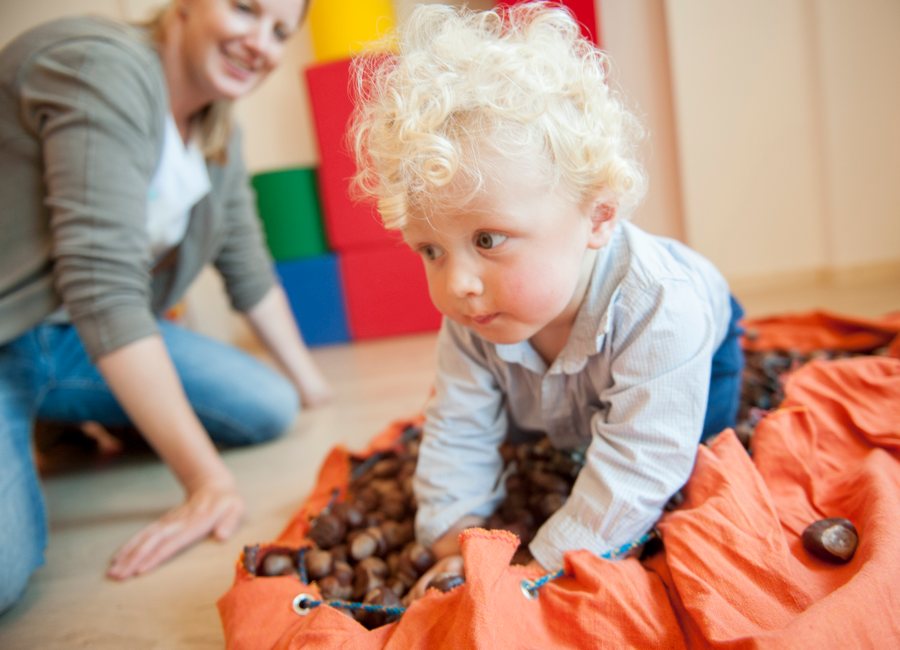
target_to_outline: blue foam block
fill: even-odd
[[[312,346],[350,342],[350,337],[337,255],[329,254],[293,260],[276,262],[276,267],[296,319],[307,345]]]

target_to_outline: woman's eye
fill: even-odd
[[[476,247],[484,249],[492,249],[502,244],[507,238],[507,236],[496,232],[478,232],[475,237],[475,243]]]
[[[253,3],[242,0],[235,0],[234,5],[235,9],[241,12],[246,13],[253,13],[254,10]]]
[[[292,33],[290,29],[283,25],[280,24],[275,26],[273,32],[277,40],[283,42],[288,40]]]

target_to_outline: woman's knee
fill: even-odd
[[[219,403],[198,408],[198,413],[215,443],[231,446],[242,446],[262,443],[278,437],[287,431],[296,418],[300,408],[298,395],[292,384],[275,370],[256,371],[253,378],[234,390],[232,395],[223,397]]]
[[[44,564],[44,553],[47,541],[47,532],[42,497],[34,491],[40,489],[35,485],[29,485],[22,481],[13,481],[7,484],[0,498],[0,520],[17,523],[0,529],[0,613],[8,609],[21,598],[34,571]]]
[[[295,388],[290,382],[280,375],[273,373],[275,375],[268,384],[267,389],[259,394],[258,407],[254,415],[257,440],[249,442],[260,442],[276,438],[285,433],[295,420],[300,410],[300,401]]]
[[[15,605],[22,598],[30,578],[37,566],[29,567],[28,563],[16,558],[10,558],[3,555],[0,559],[0,615]]]
[[[299,399],[293,386],[283,375],[253,356],[237,348],[170,325],[163,328],[169,350],[190,401],[201,420],[216,443],[230,446],[254,444],[277,437],[291,425],[299,409]]]

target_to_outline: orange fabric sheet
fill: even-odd
[[[894,312],[877,319],[861,318],[842,315],[826,311],[813,311],[801,314],[789,314],[757,319],[747,319],[743,324],[747,335],[743,341],[743,347],[748,350],[793,350],[804,353],[825,349],[853,351],[867,351],[882,347],[889,347],[891,356],[900,357],[900,312]]]
[[[611,647],[722,648],[781,647],[818,649],[839,643],[853,647],[900,647],[900,432],[900,358],[862,357],[808,364],[789,377],[783,406],[760,421],[753,439],[753,457],[749,457],[733,433],[727,430],[708,447],[702,446],[681,508],[664,516],[659,525],[666,549],[642,564],[633,558],[609,562],[583,551],[567,554],[566,576],[546,584],[534,601],[525,598],[520,588],[521,579],[539,577],[509,563],[518,540],[509,533],[476,529],[462,533],[467,583],[445,595],[433,591],[412,605],[398,621],[370,632],[345,615],[324,605],[301,617],[290,608],[293,598],[301,592],[320,598],[314,587],[301,584],[296,577],[260,578],[249,575],[238,561],[234,583],[218,604],[229,648],[594,648]],[[799,535],[813,520],[837,516],[850,518],[859,530],[860,546],[847,565],[831,565],[806,554]],[[297,546],[304,538],[308,518],[327,504],[333,488],[346,486],[350,460],[348,451],[338,448],[324,462],[316,489],[276,542]],[[375,439],[369,452],[391,446],[406,423],[395,424]]]

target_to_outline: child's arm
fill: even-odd
[[[423,596],[429,584],[434,578],[442,573],[452,573],[464,576],[464,565],[460,550],[459,535],[465,528],[483,526],[486,518],[475,516],[466,516],[457,522],[432,545],[431,549],[437,560],[435,564],[424,574],[410,590],[404,601],[409,603]]]
[[[599,393],[599,402],[608,407],[588,414],[592,438],[586,454],[586,462],[565,505],[541,527],[529,547],[535,559],[552,571],[563,566],[563,552],[583,548],[600,555],[637,539],[657,521],[668,498],[686,482],[692,469],[705,414],[716,326],[707,302],[685,281],[670,281],[657,288],[631,292],[616,303],[616,324],[609,333],[611,383]]]
[[[447,539],[451,552],[456,548],[456,535],[448,532],[467,516],[482,518],[490,515],[504,495],[504,488],[498,481],[503,465],[498,448],[506,436],[507,422],[501,390],[491,372],[482,362],[477,343],[459,326],[446,321],[438,337],[438,371],[435,383],[435,392],[426,408],[422,442],[420,446],[414,485],[418,506],[416,521],[416,536],[421,543],[430,547],[438,543],[438,539]]]

